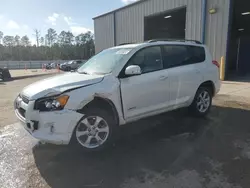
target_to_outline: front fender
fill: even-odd
[[[91,96],[81,101],[80,103],[76,108],[76,110],[80,110],[81,109],[92,101],[94,100],[94,96]]]
[[[97,97],[111,101],[114,105],[118,114],[120,122],[119,124],[125,124],[125,122],[123,114],[121,101],[120,86],[119,80],[117,78],[110,76],[109,76],[105,78],[103,82],[92,85],[67,92],[67,93],[70,97],[68,102],[65,108],[73,110],[79,110],[81,109],[92,101]]]
[[[107,94],[96,93],[82,100],[81,101],[77,107],[76,106],[76,110],[79,110],[83,108],[88,104],[93,101],[96,97],[106,100],[110,101],[109,95],[108,97]]]

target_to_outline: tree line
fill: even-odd
[[[36,45],[31,45],[30,40],[27,35],[21,37],[17,35],[16,36],[4,35],[4,33],[0,31],[0,61],[18,61],[41,60],[64,60],[83,59],[87,59],[95,54],[94,39],[93,33],[89,32],[80,34],[75,37],[72,32],[68,31],[62,31],[58,34],[53,28],[49,28],[45,36],[41,36],[40,31],[36,29],[34,30],[34,34],[36,41]]]

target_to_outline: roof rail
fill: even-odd
[[[118,45],[118,46],[130,44],[134,44],[132,43],[122,43]]]
[[[164,41],[170,41],[185,42],[193,42],[197,44],[203,44],[201,42],[196,40],[182,39],[152,39],[148,41],[145,41],[149,43]]]

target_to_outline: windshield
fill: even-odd
[[[78,70],[79,73],[92,74],[106,74],[111,73],[116,66],[117,65],[119,64],[120,60],[132,50],[133,49],[127,48],[122,48],[116,49],[118,48],[114,49],[109,49],[105,50],[94,56],[81,66]]]

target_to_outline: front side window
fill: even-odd
[[[149,47],[141,50],[134,55],[129,61],[128,66],[131,65],[137,65],[141,68],[142,72],[142,73],[146,73],[155,71],[163,69],[163,66],[161,54],[161,49],[159,46],[155,46],[153,47]]]
[[[108,74],[112,72],[117,65],[119,65],[120,62],[122,58],[128,54],[132,49],[130,48],[112,48],[110,49],[106,49],[94,56],[81,66],[80,67],[77,71],[77,72],[87,74]]]

